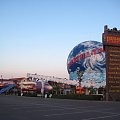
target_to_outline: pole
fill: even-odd
[[[23,96],[23,90],[22,92],[23,84],[21,81],[21,96]]]
[[[42,97],[44,96],[44,81],[42,79],[41,83],[42,85],[41,89]]]

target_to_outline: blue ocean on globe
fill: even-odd
[[[104,52],[102,43],[101,43],[97,41],[87,41],[83,42],[74,47],[70,53],[67,60],[67,67],[69,75],[70,80],[77,80],[81,79],[81,85],[85,87],[100,87],[105,86],[106,82],[106,65],[105,60],[106,62],[105,56],[105,52]]]

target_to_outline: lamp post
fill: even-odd
[[[23,90],[22,92],[23,84],[21,81],[21,96],[23,96]]]
[[[44,80],[42,78],[41,83],[42,87],[41,85],[41,93],[43,98],[44,94]]]
[[[3,78],[1,74],[1,83],[3,83]]]

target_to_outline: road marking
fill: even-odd
[[[75,110],[79,109],[77,110],[82,109],[86,108],[84,109],[89,108],[95,107],[97,106],[92,106],[82,107],[78,107],[74,108],[74,106],[71,108],[58,106],[53,105],[39,104],[30,103],[22,107],[17,108],[19,107],[13,109],[22,109],[32,107],[40,107],[41,106],[46,107],[59,108],[63,110],[64,109],[77,109]],[[31,106],[30,107],[30,105],[31,105]]]
[[[105,116],[101,117],[97,117],[85,119],[81,119],[84,120],[89,120],[100,119],[113,117],[118,116],[120,116],[120,114],[114,114],[116,115]]]
[[[80,112],[81,111],[75,112],[71,112],[63,113],[53,114],[49,114],[43,115],[47,117],[54,116],[60,116],[70,114],[76,114],[89,112],[96,112],[107,113],[114,114],[116,113],[106,112],[99,111],[93,110],[86,110],[88,111],[84,111]],[[105,110],[111,110],[109,109],[102,109]]]
[[[74,108],[74,106],[70,105],[71,106],[67,106],[55,105],[51,105],[41,104],[37,103],[39,104],[29,103],[32,105],[39,105],[51,107],[54,107],[66,109],[76,109],[87,108],[96,107],[96,105],[92,106],[94,105],[92,105],[85,107],[80,107]],[[68,108],[69,107],[71,108]]]
[[[67,115],[72,114],[76,114],[81,113],[90,112],[90,110],[82,112],[74,112],[64,113],[54,114],[50,114],[44,115],[45,117],[56,116]]]

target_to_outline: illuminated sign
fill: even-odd
[[[106,39],[105,40],[106,44],[117,44],[118,45],[119,44],[120,46],[120,36],[107,35],[106,34]]]

